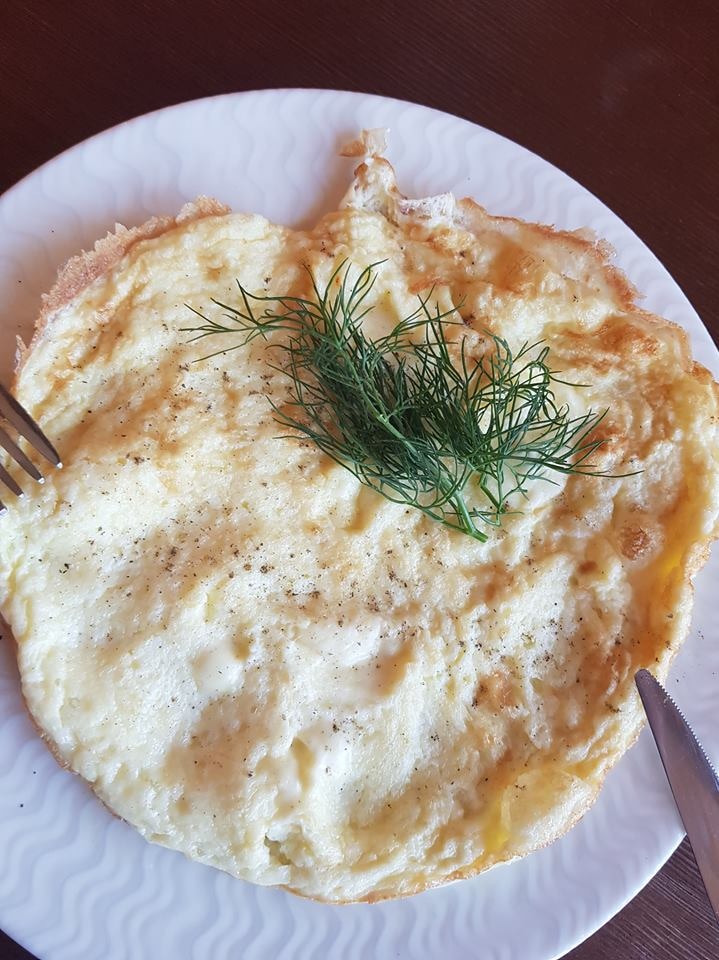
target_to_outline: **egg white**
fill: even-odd
[[[715,530],[719,498],[716,386],[690,359],[682,332],[634,307],[632,292],[592,241],[487,215],[472,203],[413,206],[398,194],[386,161],[371,156],[360,168],[345,206],[306,232],[289,231],[256,217],[200,208],[133,239],[60,304],[57,295],[19,374],[16,393],[56,442],[66,466],[0,519],[0,606],[15,635],[24,694],[30,710],[60,760],[82,775],[107,805],[150,839],[248,880],[335,902],[401,896],[518,857],[562,834],[594,799],[605,773],[637,735],[642,718],[631,680],[637,667],[650,665],[661,677],[689,625],[692,577]],[[417,293],[432,288],[440,306],[462,303],[463,334],[478,350],[488,329],[515,345],[545,339],[565,380],[589,387],[556,386],[575,411],[608,408],[601,465],[613,478],[554,477],[556,484],[538,482],[485,545],[438,526],[416,511],[386,501],[306,442],[280,438],[270,404],[286,401],[285,379],[269,367],[265,342],[196,363],[233,339],[188,343],[191,310],[216,310],[210,299],[237,300],[236,280],[257,294],[308,293],[307,265],[321,286],[347,257],[355,269],[381,261],[367,329],[378,334],[415,309]]]

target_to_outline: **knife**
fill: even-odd
[[[704,751],[680,710],[660,683],[644,668],[636,673],[635,681],[682,821],[692,847],[699,870],[715,914],[719,920],[719,780]]]

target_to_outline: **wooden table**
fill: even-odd
[[[599,196],[644,239],[681,285],[717,340],[719,336],[719,272],[716,267],[719,227],[719,85],[718,78],[719,10],[710,0],[685,4],[598,0],[581,5],[572,0],[515,0],[510,4],[456,0],[449,4],[423,2],[347,3],[211,0],[183,5],[173,0],[73,0],[4,0],[0,14],[0,192],[61,150],[106,127],[161,106],[216,93],[268,87],[299,86],[361,90],[416,101],[466,117],[514,139],[562,168]],[[708,960],[719,956],[719,936],[686,841],[653,882],[607,926],[570,954],[572,960]],[[0,933],[0,959],[31,956]]]

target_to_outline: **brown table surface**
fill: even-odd
[[[5,0],[0,11],[0,192],[63,149],[102,129],[152,109],[207,95],[258,88],[303,86],[359,90],[416,101],[460,115],[506,135],[558,165],[599,196],[640,235],[679,282],[717,340],[719,336],[719,273],[717,266],[719,219],[719,8],[709,0],[687,4],[599,0],[584,4],[571,0],[515,0],[511,2],[350,2],[211,0],[183,5],[179,0],[48,0]],[[708,960],[719,956],[719,936],[686,841],[658,876],[612,921],[569,955],[573,960]],[[28,954],[0,933],[0,958],[29,958]]]

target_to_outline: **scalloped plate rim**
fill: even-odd
[[[83,152],[106,145],[111,139],[119,137],[123,131],[132,132],[142,125],[165,119],[182,111],[200,113],[222,103],[248,105],[259,97],[282,100],[301,98],[330,99],[339,97],[355,103],[375,104],[399,111],[415,110],[428,114],[435,120],[463,124],[468,130],[479,131],[489,140],[529,162],[542,165],[576,195],[580,195],[598,205],[625,236],[641,248],[645,266],[650,263],[656,274],[671,282],[672,290],[684,312],[683,320],[692,337],[693,346],[701,345],[702,358],[716,372],[718,355],[710,337],[683,292],[657,259],[625,222],[618,217],[589,191],[564,171],[503,135],[474,123],[468,119],[418,104],[387,97],[350,91],[339,91],[308,88],[274,88],[223,94],[177,103],[122,122],[87,138],[63,151],[11,186],[0,198],[0,217],[24,192],[36,190],[44,179],[64,164],[81,157]],[[644,870],[639,872],[604,909],[593,911],[583,924],[575,925],[570,935],[558,935],[554,944],[531,954],[532,960],[553,960],[583,940],[601,926],[628,903],[669,857],[681,840],[682,834],[676,817],[669,815],[661,826],[663,833],[660,853],[646,862]],[[36,939],[32,930],[22,929],[4,911],[0,902],[0,925],[19,942],[27,944],[30,950]],[[537,855],[533,853],[530,858],[504,866],[502,873],[519,869]],[[630,764],[638,748],[634,747],[619,764],[625,768]],[[475,880],[461,883],[485,883],[498,871],[492,871]],[[639,742],[647,750],[648,736],[645,732]],[[401,161],[394,164],[402,181]],[[2,697],[0,693],[0,722],[3,718]],[[711,742],[708,748],[716,750],[719,743]],[[586,815],[588,819],[600,805],[598,804]],[[705,641],[691,637],[694,645]],[[452,956],[465,956],[463,952],[453,952]],[[47,960],[53,960],[53,953],[46,953]],[[6,736],[0,729],[0,741]],[[202,868],[214,874],[211,868]],[[262,897],[262,890],[255,895]]]

